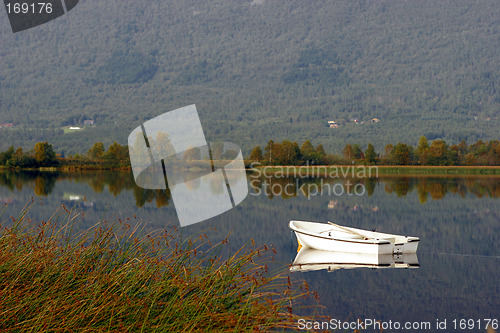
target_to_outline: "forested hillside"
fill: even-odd
[[[193,103],[197,105],[207,139],[231,141],[241,146],[246,156],[255,145],[265,145],[268,140],[311,141],[314,146],[322,143],[327,151],[340,153],[347,142],[364,146],[371,141],[379,152],[389,143],[403,142],[414,145],[422,135],[430,140],[443,139],[452,146],[464,139],[469,142],[497,139],[500,126],[500,7],[497,0],[404,1],[400,0],[372,1],[306,1],[242,0],[188,1],[184,0],[118,1],[81,0],[70,13],[46,24],[17,34],[12,33],[4,9],[0,10],[0,152],[11,146],[30,148],[38,141],[51,141],[55,150],[67,154],[84,153],[96,142],[125,144],[130,131],[144,121],[167,111]],[[328,128],[328,121],[335,121],[339,128]],[[82,130],[67,131],[67,126],[79,126]],[[93,124],[84,125],[84,120],[94,120]]]

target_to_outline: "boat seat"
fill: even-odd
[[[381,240],[388,241],[393,244],[395,243],[395,237],[385,237],[383,238],[378,238]]]
[[[319,233],[319,234],[328,236],[332,237],[341,238],[360,239],[364,239],[361,236],[345,232],[341,232],[337,231],[326,230]]]

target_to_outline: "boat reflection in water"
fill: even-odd
[[[298,252],[290,268],[290,272],[302,272],[320,270],[334,271],[339,269],[368,268],[416,268],[420,267],[416,253],[384,254],[370,254],[349,252],[327,251],[312,249],[303,246]]]

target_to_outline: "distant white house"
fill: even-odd
[[[69,130],[81,130],[81,128],[79,127],[69,127]]]
[[[328,124],[330,128],[338,128],[339,126],[335,121],[331,120],[332,121],[328,121]]]
[[[338,200],[330,200],[328,204],[328,209],[335,209],[337,206],[339,202]]]

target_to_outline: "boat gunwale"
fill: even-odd
[[[390,264],[392,263],[384,264],[367,264],[363,263],[363,264],[351,262],[341,263],[343,262],[325,262],[323,263],[316,263],[296,264],[291,264],[290,267],[306,266],[306,265],[310,266],[319,265],[347,265],[366,266],[372,267],[373,266],[377,266],[384,267],[392,265]]]

